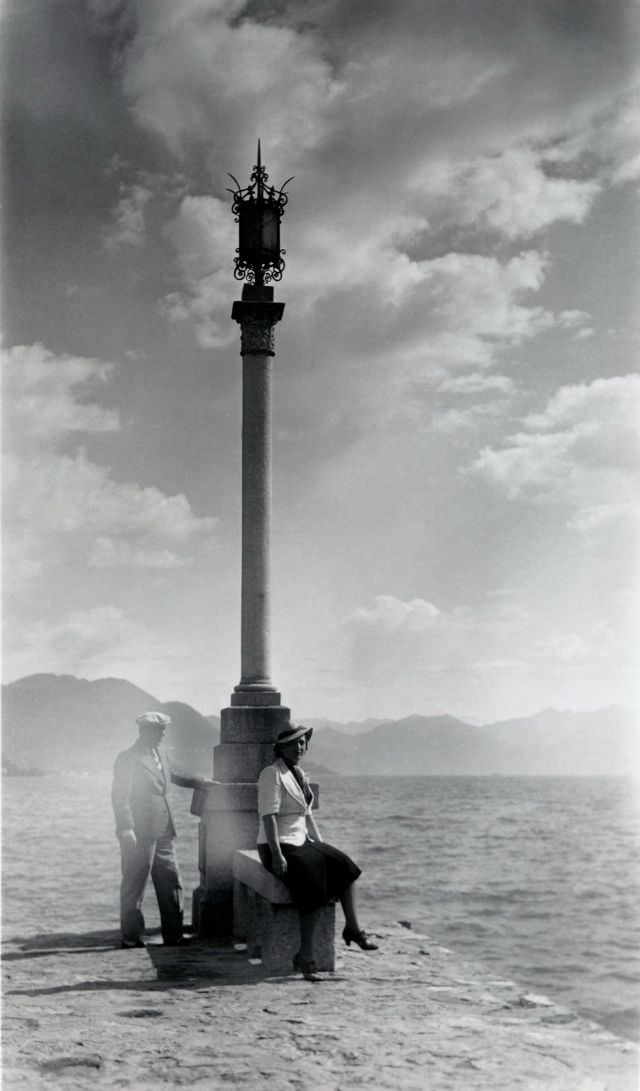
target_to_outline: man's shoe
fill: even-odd
[[[176,939],[163,941],[163,946],[190,946],[196,941],[197,937],[193,936],[183,936]]]
[[[145,948],[145,943],[140,939],[132,942],[129,942],[122,940],[119,946],[123,949],[128,949]]]
[[[315,960],[309,959],[304,959],[298,951],[294,956],[293,961],[293,965],[294,969],[300,972],[305,980],[314,983],[321,982],[323,979],[317,976],[317,966]]]

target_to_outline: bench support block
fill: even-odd
[[[292,972],[294,955],[300,948],[300,935],[299,914],[289,900],[289,893],[285,885],[263,867],[257,852],[245,850],[234,853],[233,932],[235,941],[246,942],[250,957],[260,957],[268,972]],[[319,910],[314,943],[317,968],[322,971],[333,971],[335,967],[335,905],[330,905]]]

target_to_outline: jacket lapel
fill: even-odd
[[[141,751],[139,755],[139,760],[150,774],[166,788],[167,781],[165,768],[166,764],[163,754],[161,755],[162,771],[158,767],[152,753],[145,751]]]
[[[306,803],[304,794],[293,774],[281,758],[279,762],[280,768],[281,782],[283,787],[295,800],[299,804],[306,808]]]

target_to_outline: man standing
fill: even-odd
[[[176,831],[167,796],[170,782],[189,788],[203,788],[212,782],[202,777],[188,777],[172,772],[166,752],[160,745],[167,727],[171,722],[170,717],[160,712],[146,712],[136,718],[140,737],[131,747],[118,755],[115,762],[112,792],[112,801],[121,852],[122,876],[120,893],[121,944],[123,948],[143,947],[145,922],[142,912],[142,901],[150,873],[155,890],[160,913],[162,938],[165,944],[176,945],[183,942],[183,891],[175,851]]]

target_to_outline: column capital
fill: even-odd
[[[274,338],[274,328],[276,323],[281,320],[284,309],[285,303],[261,300],[243,300],[234,302],[232,310],[232,318],[241,325],[241,355],[275,355]]]

